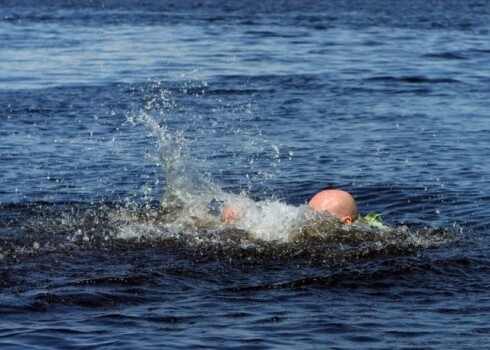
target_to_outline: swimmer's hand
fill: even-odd
[[[368,225],[375,228],[382,228],[387,227],[382,223],[381,218],[381,214],[372,213],[368,213],[367,215],[358,217],[358,221],[359,223]]]
[[[222,209],[221,217],[221,221],[228,225],[237,223],[238,222],[244,218],[245,214],[243,211],[229,204],[225,204]]]

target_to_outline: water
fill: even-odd
[[[0,8],[0,307],[0,346],[6,348],[409,348],[480,349],[488,346],[490,313],[489,205],[490,109],[490,3],[486,1],[370,1],[290,2],[166,1],[26,2],[2,1]],[[333,227],[315,222],[301,222],[302,235],[291,240],[283,226],[316,191],[329,187],[343,188],[357,197],[360,213],[379,212],[389,229]],[[226,226],[208,211],[212,199],[226,200],[235,194],[251,198],[265,208],[253,226]]]

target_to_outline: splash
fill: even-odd
[[[233,244],[237,244],[242,247],[247,247],[254,242],[295,243],[310,245],[312,243],[319,244],[325,252],[333,256],[344,258],[350,254],[354,256],[376,254],[383,252],[404,252],[419,248],[438,246],[454,241],[456,236],[446,230],[428,229],[411,230],[406,225],[394,228],[383,225],[375,227],[368,222],[362,220],[350,226],[342,225],[339,221],[328,215],[316,212],[307,205],[296,207],[274,199],[255,201],[246,193],[234,194],[225,192],[200,169],[200,163],[192,157],[188,142],[181,131],[171,132],[146,112],[141,112],[136,119],[150,129],[157,142],[159,153],[159,161],[165,173],[166,189],[162,199],[160,212],[139,214],[132,213],[132,219],[124,221],[118,234],[120,238],[133,239],[144,236],[156,239],[174,239],[185,236],[188,242],[200,244],[207,242],[217,246],[229,241],[229,236],[238,233],[239,238],[233,240]],[[226,225],[222,216],[224,206],[229,206],[240,215],[240,219]]]
[[[210,199],[216,197],[220,197],[224,194],[220,189],[199,167],[199,162],[191,156],[187,141],[184,136],[183,132],[179,131],[172,133],[168,131],[165,125],[161,125],[150,115],[142,111],[136,119],[148,127],[156,140],[159,153],[159,161],[164,170],[164,174],[166,183],[166,191],[162,201],[162,206],[181,206],[190,207],[200,199]]]
[[[140,237],[150,237],[156,239],[176,238],[184,236],[199,243],[208,232],[216,244],[224,241],[231,232],[239,232],[241,245],[246,245],[253,241],[259,241],[280,243],[303,242],[316,242],[322,245],[328,245],[336,251],[365,248],[369,251],[390,247],[401,248],[424,247],[437,246],[454,240],[454,235],[432,229],[413,231],[405,227],[371,227],[360,222],[351,226],[341,225],[338,221],[315,212],[305,205],[296,207],[275,199],[256,201],[252,200],[247,192],[236,194],[226,192],[203,170],[211,164],[193,157],[190,146],[192,142],[186,136],[183,130],[171,131],[165,122],[159,122],[155,116],[175,110],[175,103],[170,100],[169,93],[164,93],[156,111],[154,100],[129,120],[134,124],[142,124],[148,129],[156,142],[158,153],[158,161],[164,171],[165,187],[160,209],[153,214],[123,211],[112,214],[112,221],[118,223],[118,238],[133,239]],[[223,208],[230,205],[243,214],[237,222],[227,223],[223,219]],[[277,156],[280,151],[278,147],[271,147]],[[426,232],[437,232],[433,236]]]
[[[133,238],[139,234],[155,236],[163,229],[162,235],[176,235],[183,231],[196,233],[199,229],[214,230],[222,230],[227,228],[221,219],[221,211],[224,204],[246,202],[241,209],[246,212],[245,219],[235,226],[238,230],[242,230],[254,238],[269,241],[288,241],[290,228],[298,212],[297,208],[278,201],[269,200],[257,204],[244,192],[237,195],[223,191],[202,169],[200,161],[193,157],[190,151],[189,142],[182,131],[170,132],[165,124],[161,124],[151,115],[145,111],[140,111],[138,115],[130,120],[133,123],[139,123],[145,125],[150,131],[156,142],[159,155],[158,160],[163,169],[166,187],[161,202],[162,211],[166,213],[161,222],[154,221],[154,224],[140,223],[135,226],[127,224],[121,229],[120,236],[126,238]]]
[[[181,109],[174,99],[171,91],[165,89],[158,83],[150,86],[149,97],[142,109],[130,115],[128,121],[134,125],[142,125],[149,130],[156,143],[158,155],[157,161],[162,168],[165,181],[164,193],[161,200],[161,210],[166,214],[149,225],[140,221],[135,228],[128,222],[121,228],[120,237],[133,238],[140,233],[149,236],[156,237],[161,230],[161,236],[176,235],[191,232],[195,233],[204,230],[219,231],[229,228],[220,220],[221,208],[228,203],[234,203],[245,197],[250,203],[254,203],[249,197],[252,182],[271,179],[274,172],[278,173],[281,160],[281,145],[266,140],[253,123],[249,103],[244,111],[218,108],[211,111],[211,115],[203,116],[184,114],[186,123],[178,123],[177,130],[171,130],[169,125],[175,125],[174,120],[175,112]],[[248,206],[246,218],[237,228],[258,239],[284,241],[288,240],[288,221],[284,221],[284,216],[293,217],[297,209],[277,201],[271,200],[256,206]],[[206,140],[214,145],[210,147],[210,153],[222,148],[231,164],[221,163],[218,168],[228,172],[230,166],[243,172],[243,179],[240,185],[246,184],[239,195],[226,192],[219,186],[205,170],[211,168],[216,154],[209,155],[200,151],[207,148],[192,143],[197,141],[186,136],[194,137],[205,136]],[[224,143],[220,148],[215,145],[217,139],[225,139]],[[116,221],[125,221],[123,213],[118,213]],[[199,159],[193,155],[191,150],[200,152]],[[208,85],[203,84],[202,90]],[[187,130],[188,125],[194,126]],[[214,139],[209,135],[216,135]],[[229,147],[230,142],[234,143]]]

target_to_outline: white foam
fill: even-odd
[[[296,207],[276,200],[268,200],[256,202],[242,195],[237,197],[231,198],[227,204],[240,213],[241,218],[235,223],[231,225],[249,233],[252,238],[268,241],[288,242],[294,229],[303,218],[304,207]]]

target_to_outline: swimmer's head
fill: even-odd
[[[312,199],[309,202],[309,206],[319,212],[326,211],[338,218],[345,224],[351,224],[358,218],[357,206],[353,196],[343,190],[333,189],[322,191],[314,195]]]

